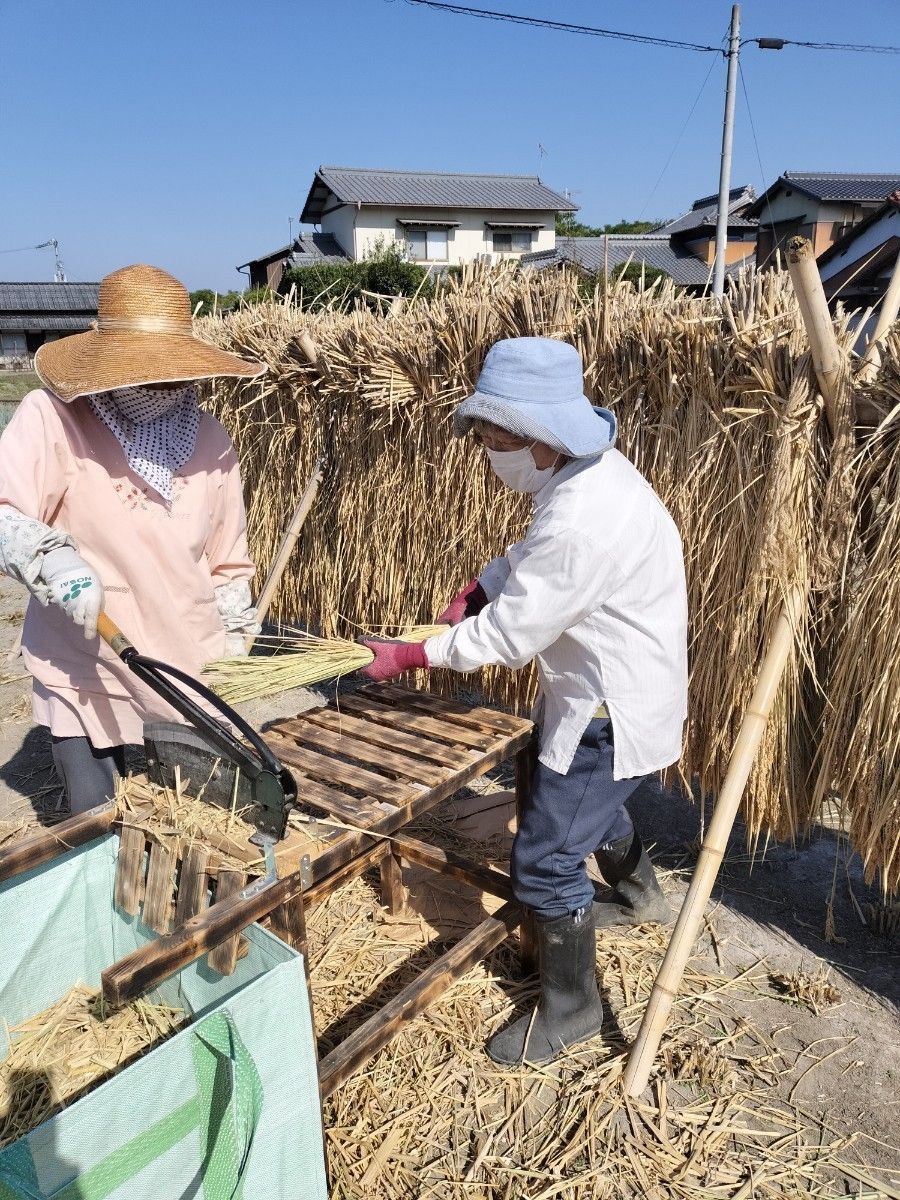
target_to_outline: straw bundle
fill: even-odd
[[[816,817],[822,798],[817,741],[832,712],[853,710],[848,674],[832,670],[838,628],[845,628],[860,578],[852,546],[866,541],[869,513],[852,451],[851,413],[840,412],[835,440],[827,432],[797,304],[787,275],[772,272],[731,281],[725,305],[684,295],[665,281],[643,293],[621,283],[584,298],[573,275],[475,269],[441,289],[432,302],[417,301],[390,317],[368,312],[305,314],[286,306],[259,307],[201,325],[201,334],[222,347],[266,360],[271,369],[258,383],[215,383],[209,398],[237,443],[249,497],[249,534],[257,561],[268,562],[316,459],[324,453],[327,473],[280,592],[279,615],[303,622],[327,638],[440,611],[463,583],[519,536],[528,520],[527,502],[499,485],[472,444],[452,438],[449,419],[454,404],[473,388],[486,349],[501,336],[546,335],[567,338],[583,353],[588,396],[616,411],[620,444],[672,511],[684,539],[691,616],[689,720],[680,772],[707,794],[718,790],[765,638],[789,586],[811,584],[794,659],[785,676],[743,804],[751,835],[794,836]],[[900,833],[900,813],[877,806],[878,836],[858,813],[853,835],[873,866],[880,866]],[[477,682],[492,702],[524,709],[535,691],[532,673],[486,670]],[[899,350],[896,337],[868,394],[874,406],[889,411]],[[863,742],[862,773],[879,771],[875,738]],[[313,337],[319,354],[314,365],[300,349],[301,334]],[[852,339],[845,314],[837,322],[838,341],[846,351]],[[458,681],[441,673],[428,686],[453,687]],[[846,727],[834,752],[847,757]],[[899,737],[886,714],[880,732]],[[884,642],[892,664],[900,653]]]
[[[103,1010],[101,992],[78,983],[47,1009],[7,1030],[8,1052],[0,1067],[0,1149],[19,1138],[177,1031],[188,1018],[182,1010],[140,999],[108,1015]]]
[[[203,670],[209,678],[211,687],[228,703],[233,704],[273,695],[295,688],[307,687],[357,671],[374,661],[374,653],[358,642],[339,638],[321,638],[300,629],[288,629],[283,636],[259,636],[255,644],[269,647],[279,652],[269,656],[246,656],[212,661]],[[407,627],[397,635],[397,640],[415,643],[444,632],[448,625]]]

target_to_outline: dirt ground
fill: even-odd
[[[753,858],[747,851],[743,830],[736,829],[714,895],[697,959],[733,977],[752,970],[816,980],[826,974],[835,993],[815,1011],[795,995],[777,996],[778,987],[732,1002],[793,1066],[778,1082],[777,1092],[815,1119],[824,1118],[835,1133],[856,1136],[856,1156],[877,1172],[878,1187],[847,1184],[847,1195],[900,1196],[900,978],[900,917],[884,913],[877,890],[864,884],[859,858],[849,854],[840,832],[819,826],[802,845],[771,845]],[[50,819],[64,813],[50,762],[47,735],[31,723],[25,668],[15,650],[25,605],[24,589],[0,578],[0,821],[9,822],[37,810]],[[654,784],[642,787],[631,806],[637,824],[662,871],[667,894],[678,905],[689,881],[701,831],[700,807]],[[291,697],[279,705],[261,704],[248,715],[257,724],[303,706],[303,698]],[[491,819],[503,826],[510,815],[498,794]],[[405,881],[415,890],[422,876],[408,870]],[[874,913],[885,928],[878,934],[868,924]],[[457,818],[465,823],[467,810],[460,805]],[[471,812],[491,806],[468,803]]]

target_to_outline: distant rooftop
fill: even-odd
[[[440,172],[416,172],[380,169],[319,166],[301,215],[303,223],[319,224],[332,194],[341,204],[392,206],[410,208],[481,208],[507,210],[578,211],[570,199],[548,187],[535,175],[472,174]]]
[[[697,199],[688,212],[662,226],[655,232],[673,234],[715,227],[718,213],[718,194]],[[743,215],[755,199],[755,192],[752,186],[746,185],[729,191],[728,217],[728,228],[756,227],[757,221]]]
[[[657,232],[643,235],[607,235],[590,237],[558,238],[555,250],[522,255],[521,263],[539,269],[570,263],[592,273],[623,266],[630,261],[663,270],[680,286],[704,287],[711,282],[712,266],[702,261],[677,243],[671,243],[668,233]],[[733,272],[739,264],[733,264],[727,271]]]
[[[778,189],[793,190],[820,202],[871,203],[884,201],[889,194],[900,186],[900,172],[880,174],[860,173],[796,172],[787,170],[753,204],[747,215],[760,216],[766,203]]]
[[[0,282],[0,312],[83,312],[96,314],[97,310],[99,283],[74,282],[70,283],[44,282]]]
[[[282,260],[292,267],[306,266],[325,261],[347,261],[347,256],[332,235],[303,230],[294,241],[270,252],[258,255],[239,266],[238,271],[252,263],[267,263]]]

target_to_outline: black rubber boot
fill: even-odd
[[[670,923],[673,919],[673,914],[656,877],[655,871],[638,834],[634,834],[595,851],[595,858],[603,878],[614,890],[609,900],[595,901],[593,907],[595,928],[605,928],[617,925],[638,925],[649,922]]]
[[[521,1018],[492,1037],[486,1047],[488,1055],[498,1064],[541,1063],[553,1060],[563,1049],[599,1033],[603,1023],[603,1008],[596,982],[596,942],[591,910],[587,908],[549,922],[534,922],[538,946],[541,995],[536,1011]]]

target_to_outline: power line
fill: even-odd
[[[697,43],[557,21],[546,18],[529,17],[516,14],[482,9],[465,5],[446,3],[441,0],[407,0],[408,3],[443,11],[486,19],[585,35],[697,52],[723,54],[721,47]]]
[[[688,113],[676,138],[669,154],[659,173],[655,182],[637,219],[642,220],[677,151],[683,137],[706,88],[716,62],[713,60],[702,82]]]
[[[482,9],[474,6],[448,3],[443,0],[406,0],[409,4],[426,7],[435,10],[496,21],[649,45],[707,53],[726,54],[721,47],[669,38],[659,37],[522,15],[500,11]],[[755,44],[762,49],[780,49],[787,45],[808,49],[887,54],[900,54],[900,47],[866,44],[816,42],[764,37],[743,39],[742,45]]]
[[[883,45],[799,41],[799,40],[775,38],[749,38],[743,44],[754,44],[764,49],[780,49],[786,46],[796,46],[809,49],[858,52],[863,53],[900,54],[900,47]]]

